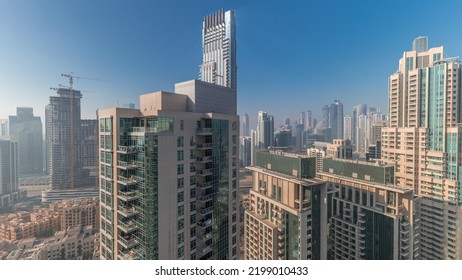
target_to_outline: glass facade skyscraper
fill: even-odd
[[[236,28],[234,12],[231,10],[228,11],[220,10],[205,17],[203,22],[202,39],[202,52],[203,60],[200,69],[200,79],[203,81],[236,89],[237,87],[236,38]]]

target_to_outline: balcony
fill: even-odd
[[[211,201],[213,198],[213,194],[208,194],[210,195],[199,195],[196,197],[197,201],[204,202]]]
[[[123,232],[128,233],[132,232],[138,229],[138,227],[134,221],[129,221],[128,223],[124,223],[120,221],[118,221],[118,228],[123,231]]]
[[[210,233],[206,233],[208,234],[200,235],[199,234],[198,239],[205,244],[206,242],[212,238],[212,234]]]
[[[130,207],[118,206],[118,213],[124,217],[126,218],[131,217],[139,213],[134,207],[128,208]]]
[[[196,160],[197,162],[204,163],[210,162],[212,161],[212,157],[210,156],[205,156],[203,157],[197,157]]]
[[[201,251],[202,255],[206,255],[208,253],[212,251],[212,250],[211,246],[208,246],[204,247]]]
[[[401,249],[404,250],[408,250],[409,249],[409,245],[405,243],[402,242],[401,245]]]
[[[136,161],[133,161],[129,163],[124,161],[119,160],[117,163],[118,168],[120,169],[127,170],[136,169],[137,167]]]
[[[197,128],[196,130],[196,134],[201,135],[211,135],[212,133],[212,128]]]
[[[204,190],[205,190],[213,186],[213,182],[196,182],[196,186],[201,189]]]
[[[118,256],[120,260],[139,260],[139,258],[135,251],[134,250],[130,250],[126,252],[123,252],[119,250],[118,252]]]
[[[206,207],[208,208],[198,209],[196,211],[197,213],[204,216],[205,215],[212,213],[213,209],[213,207]]]
[[[198,227],[203,228],[201,229],[205,229],[211,226],[212,224],[212,220],[210,219],[203,221],[197,223]]]
[[[120,199],[127,202],[130,201],[138,199],[138,196],[136,192],[134,191],[128,191],[124,192],[122,191],[118,191],[117,196]]]
[[[140,243],[133,237],[125,238],[119,235],[118,238],[118,242],[126,249],[130,249],[138,245]]]
[[[137,184],[138,182],[135,178],[134,176],[129,177],[129,178],[119,175],[118,178],[118,183],[123,185],[125,186],[129,186]]]
[[[211,169],[204,169],[202,170],[196,170],[196,174],[202,176],[207,176],[212,174]]]
[[[213,149],[212,148],[212,143],[197,143],[196,145],[196,149],[201,150]]]
[[[117,153],[124,154],[133,154],[137,153],[137,148],[134,146],[128,146],[118,145],[117,148]]]

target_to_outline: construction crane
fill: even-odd
[[[107,80],[92,78],[76,76],[73,72],[68,73],[70,74],[61,74],[62,77],[65,77],[69,79],[69,89],[72,90],[73,88],[74,79],[83,79],[90,80],[101,81],[105,81]]]

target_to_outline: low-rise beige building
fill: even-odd
[[[6,260],[17,260],[21,259],[38,260],[72,260],[85,259],[83,260],[99,259],[99,230],[90,226],[80,226],[57,232],[54,236],[42,240],[38,240],[34,238],[22,240],[18,245],[18,249],[13,251],[7,256]]]
[[[42,235],[46,235],[54,231],[63,230],[81,225],[85,226],[90,225],[95,228],[99,228],[99,200],[96,198],[81,199],[61,201],[56,203],[51,204],[48,208],[38,209],[31,212],[21,212],[0,216],[0,240],[12,242],[27,238],[38,237]]]

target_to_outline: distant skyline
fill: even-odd
[[[413,39],[421,35],[429,37],[429,47],[445,45],[446,57],[462,56],[462,38],[460,34],[462,2],[449,0],[437,5],[433,2],[411,1],[342,1],[292,2],[281,5],[281,1],[169,1],[165,0],[129,2],[99,1],[70,1],[48,0],[41,1],[5,0],[0,2],[0,120],[15,114],[16,107],[32,106],[35,113],[43,118],[45,106],[55,92],[48,89],[68,82],[60,73],[74,72],[79,76],[106,80],[107,81],[77,80],[74,87],[86,91],[82,100],[82,118],[96,118],[96,109],[112,107],[130,102],[138,106],[140,94],[161,90],[171,91],[174,83],[197,78],[202,58],[201,52],[202,20],[208,14],[220,9],[232,9],[236,15],[238,82],[238,113],[242,116],[247,112],[250,118],[250,127],[255,127],[258,110],[264,110],[275,117],[275,126],[279,125],[286,116],[295,121],[301,111],[311,110],[317,119],[321,117],[321,107],[338,99],[344,104],[344,114],[351,114],[353,105],[363,103],[387,113],[388,87],[388,76],[398,70],[397,62],[404,52],[411,49]]]

